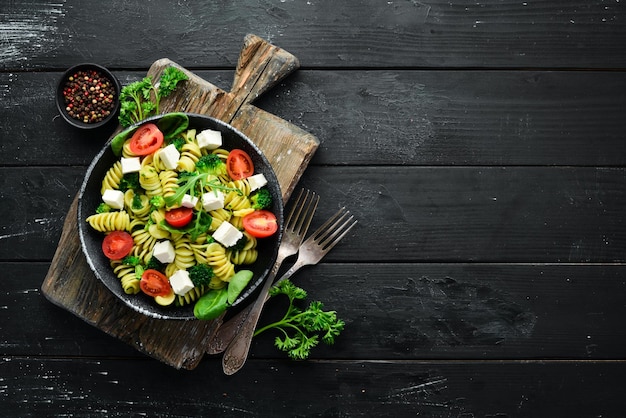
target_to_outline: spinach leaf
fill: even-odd
[[[253,272],[249,270],[240,270],[232,277],[228,285],[228,297],[227,302],[231,305],[234,303],[236,299],[253,277]]]
[[[201,320],[210,320],[219,317],[227,308],[227,288],[223,288],[218,290],[212,290],[199,298],[194,306],[194,316]]]
[[[188,129],[189,123],[189,119],[187,115],[183,113],[179,112],[174,112],[163,115],[156,124],[163,134],[166,141],[170,139],[175,137]]]

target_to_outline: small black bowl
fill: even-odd
[[[97,64],[89,63],[82,63],[69,68],[63,75],[59,81],[56,92],[56,102],[59,113],[72,126],[83,129],[94,129],[105,125],[117,118],[120,106],[119,97],[121,86],[118,79],[106,68]],[[97,101],[96,106],[100,106],[110,114],[103,116],[90,117],[86,123],[82,117],[71,116],[67,106],[71,106],[76,113],[82,115],[94,109],[93,98]],[[90,77],[91,80],[82,80],[84,76]],[[101,80],[100,86],[93,80]],[[76,75],[81,76],[79,80],[75,79]],[[108,81],[105,86],[101,81]],[[89,90],[94,87],[94,91]],[[66,101],[66,97],[71,101]],[[100,97],[101,92],[104,96]]]

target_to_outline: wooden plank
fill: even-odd
[[[252,1],[188,4],[165,2],[149,11],[149,21],[139,43],[130,35],[128,29],[136,26],[138,20],[146,19],[147,12],[141,4],[131,5],[119,0],[97,4],[86,4],[73,0],[62,2],[5,2],[0,10],[0,15],[8,24],[3,38],[0,68],[4,71],[31,69],[65,68],[70,63],[93,61],[115,68],[147,68],[164,50],[175,61],[186,67],[234,67],[240,42],[247,32],[262,34],[271,41],[280,39],[281,46],[300,57],[306,67],[431,67],[582,68],[626,68],[626,58],[622,52],[626,44],[626,34],[622,26],[623,11],[619,3],[596,0],[553,0],[549,2],[504,2],[491,0],[475,3],[442,1],[381,3],[374,0],[354,2],[272,2],[268,4]],[[107,16],[116,9],[116,18],[102,24],[101,16]],[[94,39],[103,40],[94,48]]]
[[[408,263],[324,263],[303,269],[293,280],[309,292],[309,300],[321,300],[328,309],[336,310],[347,325],[334,346],[321,345],[313,350],[311,359],[409,360],[430,359],[556,359],[599,360],[622,359],[626,336],[623,324],[626,308],[620,296],[626,292],[625,265],[466,264]],[[128,357],[144,357],[128,345],[70,315],[46,301],[38,289],[50,263],[0,263],[2,289],[0,304],[4,320],[1,325],[0,352],[3,356]],[[273,345],[276,332],[268,332],[254,338],[251,359],[286,359]],[[280,298],[269,301],[261,320],[263,325],[284,315],[285,300]]]
[[[626,158],[626,144],[623,140],[626,124],[622,109],[626,108],[626,78],[619,72],[583,71],[579,72],[499,71],[336,71],[332,70],[306,71],[300,70],[275,87],[269,95],[262,96],[254,102],[256,106],[310,132],[322,141],[311,163],[318,165],[548,165],[621,166]],[[40,97],[41,84],[53,86],[60,73],[17,73],[0,75],[0,89],[6,88],[0,106],[0,120],[6,140],[0,141],[0,165],[9,166],[33,165],[87,165],[108,137],[108,131],[87,135],[66,125],[56,114],[52,95]],[[216,84],[228,86],[232,81],[232,71],[198,71],[197,75]],[[124,72],[117,73],[124,85],[146,74]],[[41,135],[40,125],[52,122],[46,135]],[[30,123],[23,123],[21,114],[27,110]]]
[[[4,385],[3,411],[8,416],[42,416],[63,414],[80,416],[89,415],[160,416],[174,413],[178,416],[349,416],[401,417],[407,416],[454,417],[562,417],[620,416],[625,408],[623,377],[626,370],[626,362],[475,362],[467,361],[445,362],[363,362],[355,361],[305,362],[249,361],[244,369],[234,377],[223,376],[219,360],[206,361],[194,372],[174,371],[154,362],[94,359],[6,358],[0,364]],[[164,391],[164,386],[177,389]]]
[[[602,263],[623,262],[626,252],[623,213],[626,202],[623,186],[626,175],[624,168],[561,167],[332,167],[310,166],[300,184],[319,193],[322,200],[313,225],[318,225],[341,205],[346,205],[360,221],[344,244],[327,256],[330,261],[411,262],[487,262]],[[0,168],[0,189],[6,191],[10,204],[0,206],[0,228],[4,237],[0,252],[0,260],[50,260],[54,253],[64,217],[83,174],[83,168],[35,167],[31,168]],[[12,180],[14,175],[41,191],[35,194]],[[22,212],[11,209],[18,204],[25,208]]]

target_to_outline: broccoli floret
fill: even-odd
[[[110,212],[112,209],[109,205],[103,202],[97,207],[96,212],[98,214]]]
[[[155,195],[150,198],[149,202],[151,206],[155,209],[159,209],[164,207],[165,205],[165,199],[160,195]]]
[[[137,194],[136,193],[133,197],[131,205],[132,209],[137,210],[141,209],[143,206],[143,202],[141,198],[141,195]]]
[[[159,261],[156,257],[151,257],[147,263],[146,264],[145,269],[152,269],[163,272],[165,265]]]
[[[199,173],[206,173],[217,176],[223,175],[227,173],[227,168],[225,162],[216,154],[208,154],[201,157],[196,163],[196,168]]]
[[[169,144],[173,144],[178,151],[182,151],[182,147],[186,144],[186,139],[180,136],[179,136],[175,138],[174,138],[169,141]]]
[[[263,209],[267,209],[271,207],[273,202],[272,196],[267,188],[261,188],[260,190],[250,197],[251,202],[253,208],[259,210]]]
[[[245,234],[232,246],[227,248],[230,250],[237,251],[241,251],[245,246],[248,242],[248,239]]]
[[[135,172],[131,173],[125,173],[120,181],[119,188],[120,191],[125,192],[130,189],[135,190],[139,190],[141,187],[139,181],[139,172]]]
[[[122,265],[123,264],[131,266],[136,266],[140,264],[141,263],[141,259],[137,256],[127,255],[129,256],[124,257],[122,261]]]
[[[214,276],[214,272],[211,266],[204,264],[198,264],[193,266],[188,269],[189,277],[195,286],[200,287],[198,286],[208,285]]]

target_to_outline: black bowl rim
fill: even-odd
[[[83,218],[86,210],[83,206],[83,197],[91,175],[99,161],[110,148],[111,141],[116,136],[113,134],[94,158],[88,167],[79,190],[78,200],[77,219],[81,249],[90,268],[96,277],[116,298],[135,311],[150,317],[158,319],[191,320],[197,320],[191,311],[187,316],[176,310],[176,314],[160,313],[145,309],[132,302],[132,298],[119,296],[114,289],[110,288],[108,282],[101,276],[101,272],[97,269],[93,259],[87,248],[86,236],[87,232],[87,226]],[[282,241],[284,225],[284,206],[282,194],[275,199],[278,212],[274,214],[278,217],[279,227],[276,245],[273,249],[269,263],[259,276],[256,281],[249,283],[242,293],[230,307],[229,310],[235,312],[243,308],[243,303],[252,295],[257,292],[268,277],[278,257],[278,249]],[[206,115],[188,112],[177,112],[186,114],[190,119],[190,125],[193,118],[207,119],[240,137],[250,145],[264,162],[268,169],[269,181],[275,181],[279,191],[281,190],[277,177],[268,159],[256,144],[246,135],[231,125],[219,119]],[[161,118],[163,114],[147,118],[126,128],[130,129]],[[193,304],[178,309],[192,311]]]
[[[66,122],[75,127],[88,130],[98,128],[108,124],[112,120],[117,118],[118,113],[120,106],[119,98],[121,89],[121,84],[115,75],[107,68],[99,64],[93,63],[79,63],[67,69],[57,83],[56,96],[56,103],[59,113]],[[95,69],[103,73],[114,83],[115,89],[115,99],[113,110],[109,116],[100,122],[87,124],[71,117],[66,112],[62,91],[66,80],[69,75],[74,72],[81,69],[89,69],[87,68]]]

